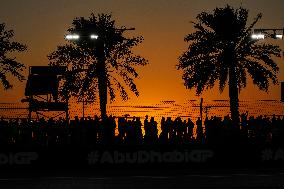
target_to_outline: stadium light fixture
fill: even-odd
[[[91,37],[89,38],[94,39],[98,39],[99,36],[94,34],[93,34],[89,36]]]
[[[80,35],[76,34],[69,34],[64,37],[68,40],[77,40],[81,37]],[[89,37],[91,38],[89,39],[98,39],[99,36],[95,34],[91,34]],[[88,37],[86,36],[82,36],[83,37]]]
[[[278,28],[263,28],[259,29],[253,29],[251,36],[252,39],[258,40],[263,39],[267,37],[267,38],[278,39],[283,39],[284,32],[284,28],[280,29],[281,28],[276,29]]]
[[[264,39],[265,37],[265,35],[260,33],[256,34],[252,34],[251,38],[252,36],[252,39],[260,40],[258,39]]]
[[[283,39],[283,35],[281,34],[277,34],[275,35],[276,39]]]
[[[67,34],[65,38],[68,40],[77,40],[81,37],[79,35],[75,34],[68,34],[68,36]]]

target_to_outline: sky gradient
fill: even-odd
[[[56,49],[57,45],[64,44],[64,36],[74,17],[87,17],[92,13],[112,13],[119,26],[124,25],[128,27],[135,27],[137,30],[129,32],[129,35],[142,35],[145,40],[136,50],[136,52],[148,59],[150,64],[146,67],[138,68],[140,78],[136,81],[140,95],[137,99],[133,94],[127,104],[145,104],[154,103],[163,100],[174,100],[179,103],[184,102],[190,99],[198,99],[194,91],[186,90],[181,79],[181,71],[177,71],[178,58],[186,48],[187,44],[183,40],[184,36],[189,33],[193,32],[193,26],[190,22],[195,20],[196,15],[203,11],[211,11],[216,7],[222,7],[227,4],[237,7],[242,6],[250,10],[249,15],[250,21],[259,13],[263,13],[263,17],[256,27],[275,28],[284,28],[284,1],[274,0],[236,0],[232,1],[216,0],[115,0],[50,0],[46,1],[42,0],[0,0],[0,22],[5,22],[8,29],[13,29],[15,33],[14,39],[26,44],[29,47],[27,53],[16,54],[17,59],[27,66],[40,65],[48,65],[47,55]],[[275,86],[271,87],[268,93],[259,91],[257,87],[252,84],[250,79],[248,85],[240,94],[240,98],[253,100],[260,99],[280,99],[280,86]],[[25,82],[22,83],[13,81],[14,89],[5,91],[0,87],[0,102],[19,102],[23,97]],[[201,95],[206,99],[228,99],[228,88],[220,95],[217,86],[215,89],[206,91]],[[284,81],[284,58],[277,60],[280,66],[279,81]],[[283,48],[284,44],[283,40],[272,41]],[[24,74],[28,75],[27,69]],[[116,103],[120,103],[119,99]]]

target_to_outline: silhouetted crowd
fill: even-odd
[[[250,118],[247,113],[240,116],[240,126],[234,126],[229,116],[223,118],[217,117],[206,117],[203,123],[199,117],[195,122],[191,119],[183,120],[179,117],[175,119],[162,117],[160,124],[155,121],[154,117],[149,118],[147,115],[142,123],[140,117],[119,117],[109,116],[103,122],[98,116],[93,118],[89,117],[80,119],[76,117],[68,123],[64,119],[60,118],[57,120],[51,119],[45,120],[44,118],[34,121],[29,121],[26,119],[16,119],[8,121],[2,118],[0,121],[0,146],[33,147],[73,146],[82,146],[90,148],[99,145],[125,145],[141,145],[164,144],[202,144],[215,145],[235,143],[242,144],[280,145],[284,144],[284,120],[283,116],[260,116],[256,117],[250,116]]]

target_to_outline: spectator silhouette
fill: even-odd
[[[202,124],[202,121],[199,116],[196,122],[197,129],[196,127],[197,139],[196,137],[197,142],[201,143],[204,142],[204,136]]]
[[[4,148],[8,148],[12,146],[23,149],[32,148],[40,148],[45,147],[50,148],[65,147],[63,146],[94,148],[98,145],[105,144],[112,145],[117,143],[124,144],[138,145],[145,144],[149,145],[154,144],[179,144],[183,145],[197,143],[217,146],[224,145],[249,144],[261,146],[270,145],[277,147],[283,147],[284,143],[284,117],[273,115],[272,117],[264,116],[253,117],[253,116],[248,117],[248,112],[240,116],[241,121],[240,126],[240,130],[234,127],[230,118],[228,115],[223,118],[214,116],[205,119],[203,132],[202,122],[199,117],[196,122],[196,138],[193,137],[194,122],[189,117],[187,121],[177,117],[173,122],[171,117],[161,117],[160,134],[158,137],[158,125],[153,116],[149,121],[146,115],[144,122],[144,135],[141,121],[139,117],[135,117],[131,120],[126,117],[118,117],[118,132],[116,135],[116,117],[110,116],[103,122],[96,116],[93,118],[89,117],[80,120],[77,116],[67,124],[63,118],[46,120],[43,118],[29,122],[25,119],[15,119],[7,121],[2,118],[0,120],[0,145]]]

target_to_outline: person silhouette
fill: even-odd
[[[204,141],[204,137],[202,124],[202,120],[200,118],[199,116],[196,122],[197,129],[196,127],[197,138],[196,138],[198,142],[202,142],[201,143]]]
[[[187,123],[187,128],[186,137],[188,141],[191,141],[193,139],[193,135],[194,123],[189,117]]]
[[[159,140],[161,144],[166,144],[168,141],[168,126],[167,128],[165,117],[162,117],[161,122],[161,132],[159,136]]]
[[[150,142],[152,143],[156,143],[158,138],[158,134],[157,123],[154,119],[154,117],[151,117],[149,125],[150,138]]]

